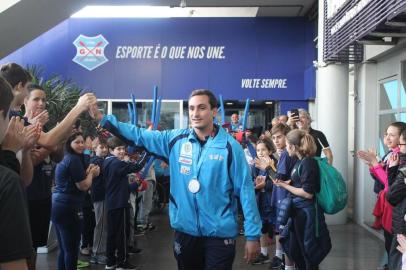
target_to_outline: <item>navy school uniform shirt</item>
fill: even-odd
[[[105,199],[105,185],[106,185],[102,170],[104,159],[103,157],[94,156],[90,159],[90,163],[99,166],[100,170],[100,173],[98,177],[94,178],[92,183],[91,190],[91,196],[92,202],[97,202],[106,200]]]
[[[88,166],[88,159],[85,155],[81,155],[66,153],[63,159],[57,166],[55,172],[55,187],[53,195],[53,200],[63,203],[69,204],[73,207],[81,207],[84,201],[85,196],[85,192],[81,191],[76,187],[76,183],[80,182],[85,179],[86,175],[86,170]]]
[[[277,168],[276,179],[279,179],[285,181],[290,179],[290,176],[291,172],[297,161],[297,157],[290,157],[287,150],[285,149],[284,149],[280,156],[280,157],[277,164]]]
[[[108,156],[104,161],[102,170],[105,178],[106,184],[106,201],[107,209],[110,210],[127,207],[130,193],[130,186],[127,175],[131,173],[140,171],[144,164],[134,163],[128,163],[124,161],[120,160],[114,156]]]
[[[320,182],[319,169],[316,159],[309,157],[307,157],[297,161],[292,172],[292,178],[291,176],[292,181],[291,185],[292,185],[298,188],[302,188],[306,193],[314,194],[320,191]]]

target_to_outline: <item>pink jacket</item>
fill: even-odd
[[[372,173],[384,186],[384,191],[387,192],[389,188],[388,179],[387,169],[389,165],[388,159],[389,160],[393,154],[395,154],[399,153],[400,150],[399,147],[397,147],[393,149],[391,154],[387,157],[385,165],[386,169],[384,169],[382,163],[379,163],[378,165],[369,168],[371,174]]]

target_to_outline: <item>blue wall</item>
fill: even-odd
[[[172,19],[70,19],[60,24],[0,61],[2,63],[13,61],[25,65],[42,65],[49,75],[58,74],[70,79],[85,88],[93,91],[101,98],[128,98],[130,93],[135,93],[137,99],[151,98],[153,85],[157,85],[164,99],[186,99],[193,88],[208,88],[228,99],[244,100],[248,97],[252,99],[280,100],[295,101],[315,98],[315,78],[312,63],[316,56],[313,43],[314,33],[314,25],[301,18],[268,18],[264,19],[252,18],[193,18]],[[97,48],[101,50],[101,54],[94,58],[91,52],[95,46],[82,39],[86,46],[85,51],[83,46],[78,49],[88,53],[77,57],[78,61],[86,60],[103,62],[105,56],[108,60],[91,71],[72,61],[78,51],[73,42],[81,35],[92,37],[101,34],[107,42]],[[123,50],[118,50],[119,46],[151,46],[152,55],[140,55],[134,58],[115,58],[123,55]],[[206,48],[201,58],[188,58],[188,51],[197,46]],[[170,58],[170,47],[177,48],[185,47],[184,57]],[[213,59],[208,59],[208,47],[221,48],[222,53]],[[167,47],[168,51],[167,56],[161,55],[163,47]],[[273,84],[275,79],[279,79],[280,84]],[[158,46],[160,49],[155,56]]]

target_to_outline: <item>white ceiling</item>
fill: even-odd
[[[0,52],[0,59],[4,57],[71,16],[71,15],[87,5],[138,5],[179,6],[182,0],[132,0],[134,1],[126,0],[22,0],[0,14],[0,35],[1,39]],[[196,0],[186,0],[186,7],[259,7],[257,17],[292,17],[305,16],[314,11],[317,0],[210,0],[200,1]]]

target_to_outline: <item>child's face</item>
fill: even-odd
[[[96,156],[100,157],[104,157],[107,156],[108,152],[108,150],[107,146],[103,144],[100,144],[96,147],[95,152]]]
[[[274,144],[278,150],[283,149],[286,147],[286,143],[285,136],[282,132],[278,132],[272,135],[272,140]]]
[[[387,134],[385,138],[385,142],[387,146],[387,147],[391,149],[396,148],[399,143],[400,136],[398,128],[397,128],[393,126],[389,126],[387,130]]]
[[[111,154],[118,158],[120,160],[124,160],[124,159],[126,152],[126,147],[124,146],[117,146],[119,147],[115,147],[112,151],[111,149]]]
[[[402,153],[406,153],[406,138],[405,138],[402,136],[400,136],[400,141],[399,139],[400,147],[400,152]]]
[[[271,153],[270,152],[269,150],[264,143],[260,143],[256,145],[257,156],[260,158],[269,157]]]

